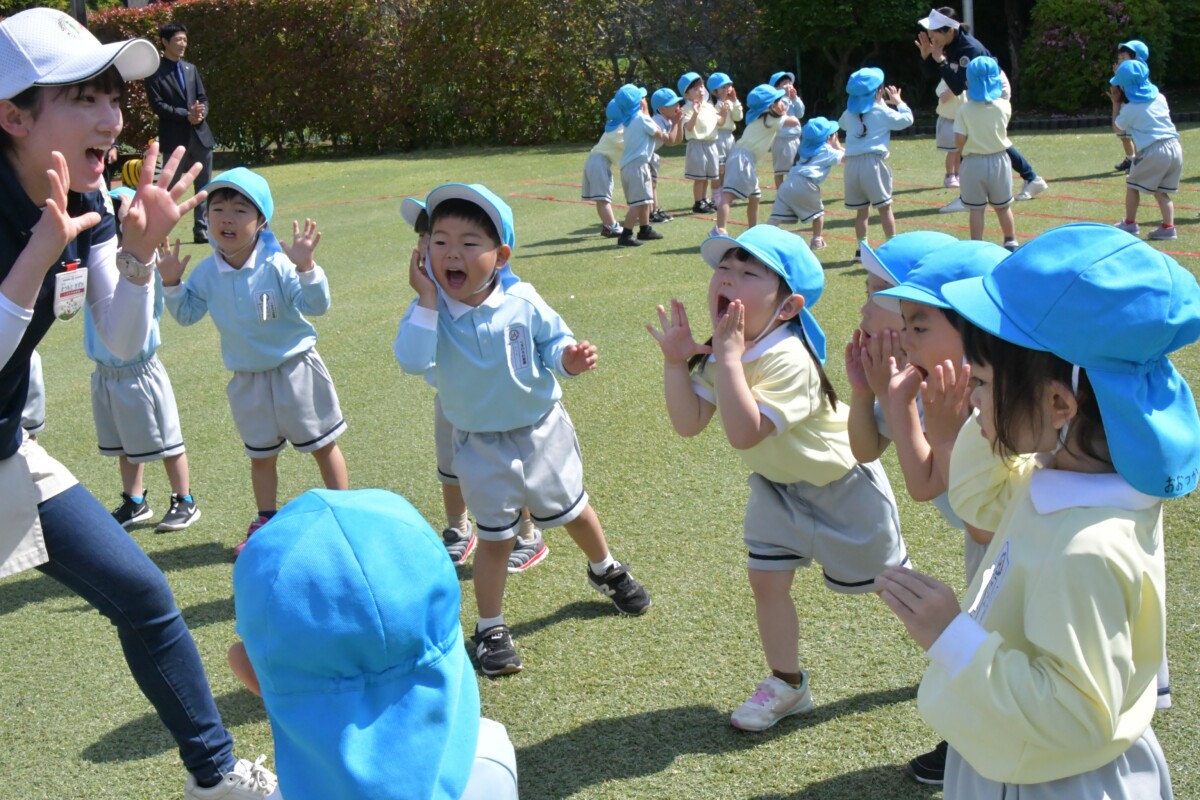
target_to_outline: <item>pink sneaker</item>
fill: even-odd
[[[751,697],[731,714],[731,724],[740,730],[753,731],[762,731],[772,726],[785,717],[805,712],[812,709],[814,705],[809,688],[808,673],[802,670],[803,682],[800,688],[794,688],[773,675],[768,677],[759,683]]]
[[[239,555],[247,544],[252,535],[269,521],[268,517],[258,516],[249,526],[244,540],[234,548],[235,557]]]
[[[944,180],[944,188],[960,188],[960,181],[958,175],[947,175]]]

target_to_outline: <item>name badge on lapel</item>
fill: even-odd
[[[87,278],[88,269],[79,267],[79,260],[74,260],[62,263],[64,270],[55,276],[55,288],[53,308],[53,313],[58,319],[66,321],[73,319],[83,307],[86,300]]]

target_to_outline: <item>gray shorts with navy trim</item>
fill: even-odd
[[[434,402],[435,448],[438,480],[443,484],[457,486],[459,482],[457,475],[453,474],[454,434],[454,427],[445,416],[440,401],[440,395],[435,394]]]
[[[805,223],[824,215],[821,187],[810,178],[793,173],[788,175],[778,189],[768,221],[773,224],[793,224],[798,222]]]
[[[598,153],[591,153],[585,163],[582,182],[581,198],[586,201],[594,202],[601,201],[612,202],[613,181],[612,166],[608,158]]]
[[[990,204],[993,208],[1005,208],[1013,203],[1013,195],[1012,166],[1007,151],[990,154],[974,154],[963,156],[960,168],[960,194],[963,204],[969,208],[982,208]]]
[[[578,517],[589,504],[583,485],[581,452],[571,420],[561,403],[557,404],[534,425],[502,432],[470,432],[455,430],[452,470],[458,477],[466,504],[475,516],[478,537],[490,541],[506,540],[515,535],[523,507],[528,506],[531,516],[542,529],[565,525]]]
[[[744,541],[748,550],[749,570],[786,571],[810,565],[814,560],[822,566],[826,586],[836,592],[850,594],[874,592],[874,579],[884,568],[908,564],[896,502],[886,475],[878,461],[855,465],[844,477],[820,487],[804,482],[780,485],[754,472],[749,478],[750,496],[745,517]]]
[[[297,451],[308,453],[315,452],[335,441],[347,429],[331,377],[315,347],[290,358],[274,369],[261,372],[235,372],[227,387],[227,394],[235,424],[243,441],[246,454],[252,458],[269,458],[281,452],[289,441]]]
[[[621,181],[627,204],[630,208],[653,203],[653,179],[648,161],[644,160],[639,160],[626,165],[620,168]]]
[[[868,153],[859,155],[847,155],[844,159],[844,202],[847,208],[858,209],[870,206],[879,207],[891,204],[893,183],[891,170],[886,163],[884,155],[877,153]]]
[[[720,163],[717,140],[693,140],[687,140],[685,154],[685,178],[692,180],[718,180]]]
[[[800,142],[800,137],[794,137],[784,138],[777,135],[772,144],[772,153],[773,171],[775,175],[783,175],[790,171],[796,160]]]
[[[1176,136],[1154,142],[1134,157],[1126,181],[1127,186],[1144,193],[1174,193],[1178,191],[1183,162],[1183,154],[1180,141]]]
[[[757,198],[761,195],[755,157],[750,151],[744,148],[735,146],[726,164],[725,180],[719,190],[728,193],[739,199]]]
[[[719,129],[717,133],[717,146],[719,165],[723,167],[726,163],[729,155],[735,143],[735,137],[734,132],[729,130]]]
[[[936,131],[935,138],[937,150],[945,152],[955,151],[958,150],[956,136],[954,130],[955,120],[940,116],[938,116],[935,131]]]
[[[165,369],[155,354],[145,362],[125,367],[113,367],[97,364],[91,378],[93,417],[100,453],[111,457],[125,456],[131,463],[146,463],[181,454],[185,450],[173,388]]]

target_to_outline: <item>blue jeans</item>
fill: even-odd
[[[1021,154],[1014,146],[1010,146],[1007,151],[1013,168],[1025,181],[1031,181],[1037,177],[1037,174],[1030,163]]]
[[[83,486],[78,484],[39,505],[39,510],[49,562],[37,568],[79,595],[113,623],[131,674],[178,745],[183,764],[201,785],[213,784],[233,769],[232,738],[220,719],[196,645],[178,609],[165,576],[118,523]]]

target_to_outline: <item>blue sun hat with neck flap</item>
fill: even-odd
[[[810,119],[802,128],[801,141],[798,152],[800,157],[807,158],[815,154],[826,144],[828,137],[836,133],[839,128],[838,123],[822,116],[818,116]]]
[[[626,84],[620,88],[616,94],[615,98],[621,117],[622,124],[628,126],[641,111],[641,100],[647,96],[646,88],[630,84]]]
[[[266,179],[245,167],[236,167],[218,175],[202,188],[211,195],[216,189],[231,188],[247,198],[257,209],[264,219],[264,225],[258,235],[268,249],[282,253],[282,249],[270,226],[274,208],[273,199]]]
[[[1149,48],[1144,42],[1135,39],[1120,43],[1119,47],[1130,51],[1135,55],[1135,59],[1144,63],[1148,63],[1149,53]]]
[[[1110,80],[1110,84],[1119,86],[1123,91],[1128,102],[1135,103],[1147,103],[1152,101],[1159,95],[1159,90],[1149,79],[1149,68],[1144,62],[1137,60],[1128,60],[1121,63],[1116,72]]]
[[[677,91],[680,96],[685,96],[688,89],[693,83],[701,80],[701,75],[693,71],[689,71],[680,76],[677,82]]]
[[[507,203],[482,184],[447,183],[437,187],[429,193],[425,201],[426,209],[432,221],[435,210],[439,204],[451,199],[457,199],[469,201],[484,210],[493,224],[502,243],[515,252],[515,233],[511,209]],[[510,259],[497,270],[498,277],[501,287],[506,288],[520,281],[511,268],[512,253]]]
[[[1009,251],[998,245],[983,240],[955,240],[928,253],[913,266],[903,281],[896,286],[873,295],[873,302],[890,311],[900,314],[900,301],[905,300],[944,309],[951,308],[941,294],[942,286],[955,281],[988,274],[1009,255]]]
[[[747,125],[759,118],[762,114],[766,113],[773,104],[786,95],[785,91],[774,87],[768,84],[761,84],[752,89],[747,98],[747,107],[744,121]]]
[[[1173,259],[1135,237],[1106,224],[1074,223],[1051,229],[1022,246],[987,275],[943,285],[942,294],[951,307],[976,326],[1000,338],[1026,348],[1049,352],[1085,371],[1097,399],[1113,465],[1122,478],[1144,494],[1166,498],[1182,496],[1195,489],[1200,472],[1200,419],[1190,387],[1168,358],[1168,354],[1200,339],[1200,290],[1194,277]]]
[[[875,103],[875,95],[879,88],[883,85],[885,78],[883,71],[877,68],[867,67],[852,73],[847,82],[846,90],[848,97],[848,109],[851,113],[864,114],[872,109]]]
[[[995,59],[987,56],[973,58],[969,63],[966,72],[968,99],[977,102],[990,102],[1000,97],[1003,92],[999,66]]]
[[[874,250],[864,242],[861,246],[862,263],[866,271],[895,286],[904,282],[909,272],[919,261],[935,251],[961,241],[943,232],[927,231],[914,231],[896,235]]]
[[[611,132],[622,126],[622,119],[620,109],[615,98],[610,100],[606,107],[606,117],[605,132]]]
[[[768,82],[771,86],[778,88],[778,84],[785,78],[789,80],[794,84],[795,78],[794,73],[786,71],[780,71],[771,75],[771,76]]]
[[[824,289],[825,281],[823,268],[802,238],[773,225],[761,224],[747,230],[735,239],[726,235],[708,237],[701,245],[701,256],[714,270],[731,249],[743,248],[765,266],[783,277],[793,293],[803,296],[804,305],[797,317],[789,323],[794,333],[807,340],[818,360],[824,365],[826,352],[826,337],[809,308],[817,303]]]
[[[728,74],[721,72],[713,72],[706,81],[706,88],[711,93],[717,92],[717,90],[733,83],[732,79]]]
[[[668,87],[664,87],[655,91],[652,95],[650,105],[653,112],[657,113],[662,107],[667,106],[677,105],[684,102],[684,98],[680,97],[676,92]]]

